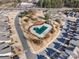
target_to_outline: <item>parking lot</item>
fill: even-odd
[[[5,43],[5,41],[11,40],[10,37],[9,27],[8,22],[8,18],[5,16],[0,15],[0,54],[4,54],[10,52],[11,52],[11,47],[9,43]],[[6,56],[7,57],[0,56],[0,59],[10,59],[10,57]],[[2,41],[4,42],[1,42]]]

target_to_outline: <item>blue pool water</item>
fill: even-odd
[[[43,26],[40,28],[36,27],[33,29],[37,32],[35,33],[41,34],[49,27]]]

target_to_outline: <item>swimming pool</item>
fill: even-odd
[[[30,28],[30,32],[40,38],[43,38],[52,28],[52,26],[48,24],[45,23],[41,25],[35,25]]]
[[[40,28],[36,27],[38,28],[34,28],[34,30],[39,34],[41,34],[49,27],[43,26]]]

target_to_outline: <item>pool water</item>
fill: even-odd
[[[49,27],[43,26],[40,28],[37,27],[33,29],[37,32],[35,33],[41,34]]]
[[[37,25],[33,26],[29,29],[31,33],[39,37],[40,38],[46,37],[45,36],[52,28],[52,26],[48,24],[45,23],[41,25]]]

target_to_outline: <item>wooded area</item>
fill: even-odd
[[[65,7],[69,7],[73,8],[71,7],[78,8],[79,6],[79,0],[39,0],[37,4],[37,6],[42,7],[46,8],[44,7],[49,8],[57,8]]]

